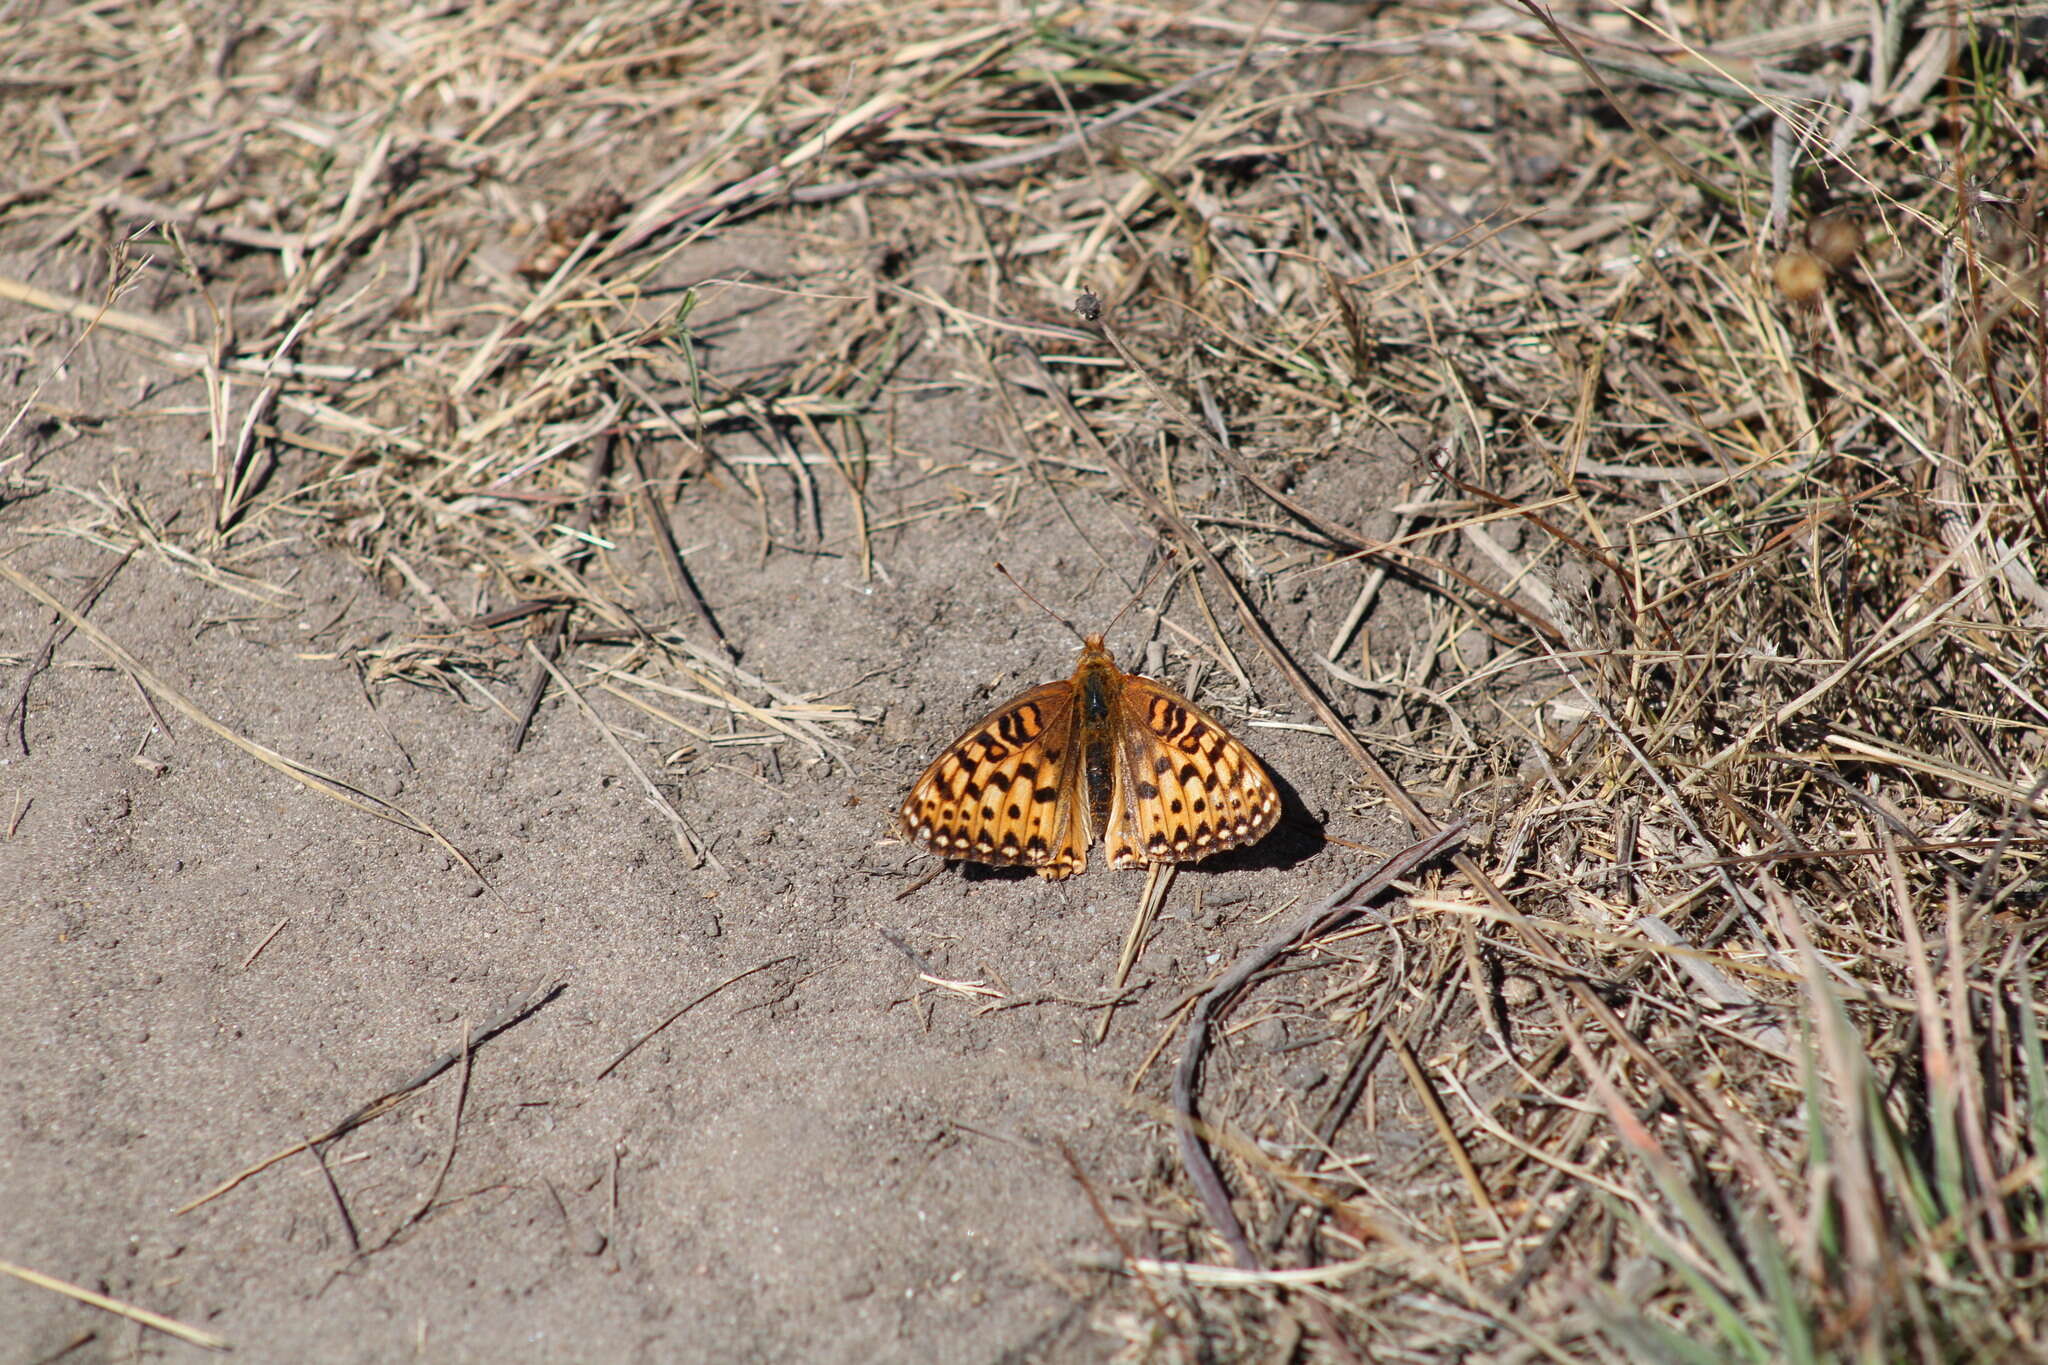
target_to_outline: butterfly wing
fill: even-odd
[[[1079,799],[1076,707],[1072,680],[1060,680],[1032,688],[997,707],[939,755],[913,786],[898,812],[898,828],[902,836],[937,856],[1001,865],[1034,867],[1048,879],[1059,879],[1086,868],[1084,802]]]
[[[1255,843],[1271,831],[1280,816],[1279,793],[1259,760],[1212,716],[1156,680],[1130,674],[1121,689],[1118,761],[1105,846],[1110,865],[1119,868],[1200,860],[1223,850]]]

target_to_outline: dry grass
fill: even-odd
[[[123,489],[80,489],[46,530],[130,550],[266,603],[265,547],[303,533],[345,549],[420,609],[419,634],[358,655],[366,680],[426,683],[481,702],[540,672],[521,644],[535,627],[577,687],[603,685],[697,752],[745,744],[841,763],[865,716],[748,673],[651,529],[683,483],[709,479],[754,510],[762,555],[834,553],[873,571],[932,519],[1132,496],[1011,362],[1024,344],[1074,386],[1075,412],[1209,546],[1261,613],[1313,593],[1342,630],[1281,641],[1431,810],[1477,817],[1472,864],[1255,986],[1222,1033],[1275,1021],[1336,1059],[1326,1085],[1283,1075],[1298,1052],[1224,1045],[1206,1103],[1262,1273],[1176,1270],[1225,1255],[1182,1184],[1100,1192],[1127,1252],[1097,1319],[1132,1359],[2026,1359],[2047,1351],[2048,1081],[2043,1032],[2048,445],[2042,214],[2048,162],[2043,19],[2022,7],[1708,7],[1681,30],[1617,6],[1534,12],[1479,4],[1346,12],[1359,28],[1311,32],[1292,14],[1119,5],[1024,12],[970,5],[421,7],[392,3],[277,11],[106,5],[0,17],[0,54],[40,109],[9,124],[7,228],[69,249],[70,285],[14,297],[112,331],[201,386],[213,433],[213,525],[167,529]],[[812,347],[759,374],[707,373],[692,330],[713,281],[683,279],[678,256],[750,219],[786,234]],[[940,375],[1010,414],[996,450],[942,472],[894,440],[894,401]],[[1399,441],[1411,450],[1412,487],[1391,523],[1286,497],[1291,480]],[[38,492],[35,454],[87,419],[31,400],[15,417],[0,476]],[[1058,309],[1084,284],[1104,296],[1128,361]],[[1422,625],[1402,642],[1373,613],[1399,591]],[[1403,1120],[1427,1139],[1388,1154],[1379,1133]]]

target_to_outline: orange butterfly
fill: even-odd
[[[1259,760],[1212,716],[1158,681],[1119,670],[1098,634],[1087,636],[1073,677],[1036,686],[997,707],[939,755],[913,786],[898,812],[898,828],[904,838],[943,858],[1033,867],[1049,881],[1086,870],[1088,846],[1101,836],[1112,868],[1193,861],[1262,839],[1278,821],[1281,799]]]

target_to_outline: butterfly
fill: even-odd
[[[1281,814],[1279,792],[1259,760],[1215,718],[1155,679],[1122,672],[1104,645],[1103,634],[1087,635],[1074,675],[1029,689],[992,710],[936,758],[912,787],[898,812],[897,829],[908,840],[941,857],[1032,868],[1054,881],[1086,869],[1088,847],[1101,837],[1112,868],[1197,861],[1221,851],[1254,843],[1271,831]]]

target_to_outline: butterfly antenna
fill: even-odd
[[[1069,621],[1048,606],[1034,594],[1000,562],[994,562],[993,567],[1016,587],[1018,591],[1079,639],[1084,639],[1081,632]]]
[[[1159,572],[1168,562],[1169,556],[1161,556],[1147,572],[1137,588],[1131,596],[1112,618],[1103,631],[1104,637],[1108,636],[1120,619],[1143,598],[1152,581],[1157,577]]]

